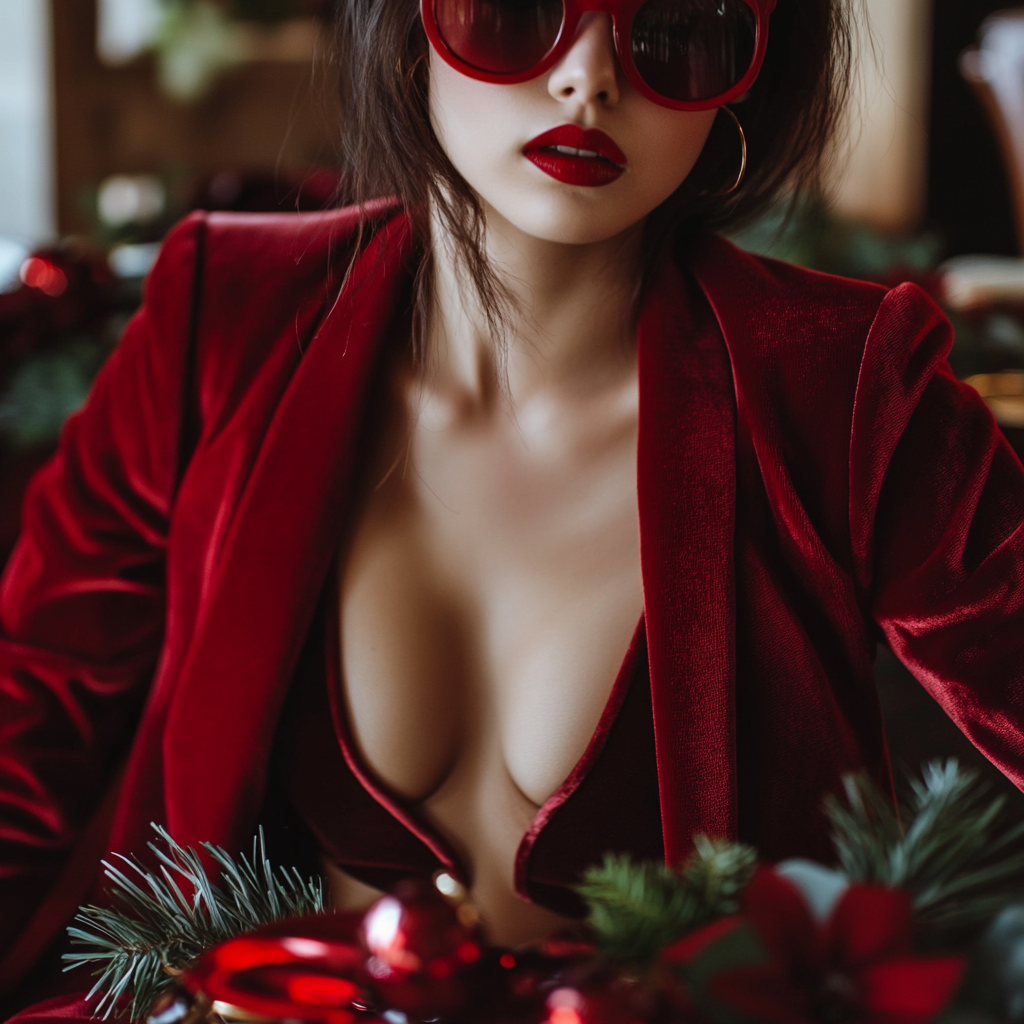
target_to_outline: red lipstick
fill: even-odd
[[[627,157],[610,137],[599,129],[584,129],[576,125],[566,124],[547,131],[529,141],[523,148],[523,155],[540,169],[557,180],[567,184],[594,187],[610,184],[624,173]]]

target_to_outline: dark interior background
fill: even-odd
[[[975,41],[979,26],[990,13],[1015,6],[1005,0],[934,0],[933,45],[933,77],[929,131],[928,221],[941,232],[948,256],[964,253],[1016,254],[1017,248],[1008,186],[999,148],[986,115],[959,72],[957,64],[959,54]]]

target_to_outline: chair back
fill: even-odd
[[[961,74],[973,88],[987,112],[996,132],[1004,156],[1012,193],[1019,249],[1024,253],[1024,7],[994,13],[984,21],[979,31],[978,44],[964,51],[960,59]]]

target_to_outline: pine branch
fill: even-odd
[[[167,850],[148,844],[161,866],[153,874],[138,860],[117,855],[126,870],[104,861],[105,874],[111,881],[111,908],[84,906],[67,931],[74,945],[87,947],[85,951],[65,954],[66,971],[91,963],[98,978],[88,996],[100,995],[94,1013],[106,1020],[114,1013],[135,1020],[142,1018],[159,995],[172,983],[173,977],[207,949],[237,935],[285,917],[323,912],[322,884],[319,879],[304,880],[295,869],[274,871],[267,860],[262,829],[254,840],[252,857],[235,859],[224,850],[210,844],[203,844],[222,874],[220,883],[211,881],[196,851],[180,847],[163,828],[153,825]]]
[[[989,786],[979,780],[976,772],[960,767],[956,759],[926,764],[921,780],[911,780],[910,795],[901,808],[902,825],[890,803],[865,776],[847,776],[844,781],[848,806],[833,796],[826,801],[826,812],[833,825],[833,839],[843,869],[852,882],[873,882],[910,891],[918,919],[935,927],[956,927],[983,922],[1006,903],[1007,893],[1024,888],[1024,822],[1004,828],[1005,798],[989,796]]]
[[[689,932],[717,918],[738,911],[740,897],[753,875],[756,864],[756,852],[750,847],[696,836],[694,853],[680,871],[655,862],[637,863],[626,855],[606,854],[602,865],[589,868],[577,890],[587,902],[590,910],[589,923],[597,934],[603,951],[608,958],[638,963],[650,962],[665,947]]]
[[[739,912],[742,895],[752,878],[757,865],[757,855],[754,847],[722,840],[711,840],[702,834],[694,837],[695,852],[684,866],[682,873],[684,880],[697,897],[698,905],[706,909],[703,924],[712,919]]]

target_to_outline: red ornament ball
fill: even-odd
[[[478,931],[470,916],[447,900],[431,885],[407,883],[377,901],[366,913],[360,931],[360,939],[367,953],[366,968],[384,1009],[397,1010],[422,1021],[446,1015],[466,1006],[475,987],[482,946]]]

